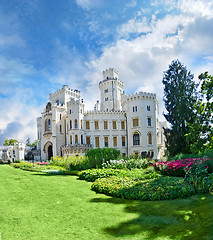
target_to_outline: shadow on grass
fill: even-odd
[[[90,201],[93,202],[104,202],[114,204],[125,204],[125,213],[137,213],[138,217],[129,221],[121,223],[119,225],[103,229],[109,234],[116,237],[121,237],[127,235],[133,236],[137,234],[144,234],[143,239],[193,239],[193,240],[200,239],[213,240],[213,194],[204,194],[202,195],[197,195],[184,199],[180,199],[165,201],[136,201],[113,198],[95,198]]]
[[[72,175],[68,175],[56,174],[52,173],[54,174],[48,173],[39,172],[35,173],[32,173],[32,175],[37,176],[35,175],[39,176],[43,176],[47,177],[54,176],[61,176],[65,177],[70,176]]]

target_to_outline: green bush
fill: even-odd
[[[132,158],[128,160],[121,159],[119,160],[110,160],[102,164],[102,168],[106,168],[121,169],[133,169],[137,168],[140,169],[144,169],[148,167],[148,166],[152,166],[155,162],[154,160],[150,159],[134,159]]]
[[[205,164],[207,161],[203,163],[197,163],[191,168],[186,169],[185,180],[185,182],[192,185],[196,193],[206,193],[212,190],[213,188],[213,174],[208,174],[208,165]]]
[[[25,162],[21,162],[19,163],[11,163],[10,165],[16,168],[19,168],[25,170],[29,170],[27,171],[33,170],[34,166],[34,164],[33,163]]]
[[[128,169],[132,169],[136,168],[140,169],[144,169],[151,165],[152,165],[156,162],[154,160],[150,159],[131,159],[127,161],[126,166]]]
[[[92,168],[99,167],[101,167],[102,163],[113,159],[114,160],[118,159],[118,158],[120,155],[120,151],[114,148],[99,148],[95,149],[91,149],[86,152],[86,157],[88,157],[89,161],[90,164]]]
[[[20,163],[21,161],[17,159],[15,159],[14,162],[16,163]]]
[[[181,153],[176,155],[172,157],[169,157],[168,159],[169,161],[172,160],[189,159],[192,158],[208,158],[213,159],[213,149],[206,149],[206,150],[200,153],[184,154]]]
[[[66,157],[55,157],[51,159],[50,163],[51,164],[49,165],[62,167],[68,170],[83,170],[91,168],[91,166],[87,157],[71,155],[72,156]]]
[[[195,194],[194,188],[190,185],[185,183],[184,179],[180,178],[168,177],[162,176],[157,178],[145,180],[141,180],[137,181],[131,178],[126,177],[122,178],[117,176],[114,176],[110,178],[102,178],[98,179],[92,184],[91,189],[98,193],[104,193],[108,195],[126,199],[145,200],[165,200],[179,198],[183,198]]]
[[[135,180],[148,179],[152,179],[160,176],[159,174],[155,172],[151,172],[147,173],[146,171],[138,169],[131,170],[125,169],[127,170],[119,169],[91,169],[87,170],[80,172],[79,177],[80,179],[88,181],[94,181],[99,178],[107,178],[113,176],[126,177],[130,177]]]

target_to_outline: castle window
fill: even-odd
[[[99,129],[99,125],[98,121],[95,121],[95,128],[96,130]]]
[[[133,112],[137,112],[137,106],[134,106],[133,108]]]
[[[82,113],[82,109],[80,109],[80,113]]]
[[[108,137],[104,137],[104,146],[107,147],[108,147]]]
[[[86,121],[86,128],[87,130],[90,129],[90,122],[88,121]]]
[[[108,97],[107,98],[106,96],[105,101],[108,101]]]
[[[62,125],[60,125],[60,133],[62,133]]]
[[[72,121],[70,119],[70,129],[72,129]]]
[[[83,127],[83,120],[80,120],[81,126],[81,130]]]
[[[148,124],[148,126],[151,126],[151,117],[149,117],[147,118]]]
[[[104,121],[104,129],[108,129],[108,121]]]
[[[62,117],[62,116],[60,113],[60,121]]]
[[[113,146],[116,147],[117,147],[117,136],[114,136],[113,139]]]
[[[108,89],[105,89],[104,92],[107,93],[108,93]]]
[[[95,146],[98,147],[99,147],[99,136],[96,136],[95,139]]]
[[[147,106],[147,111],[150,111],[150,106]]]
[[[133,134],[133,145],[140,145],[140,137],[139,132],[138,134],[137,132]]]
[[[75,144],[78,144],[78,135],[76,133],[75,138]]]
[[[125,121],[121,121],[121,129],[125,129]]]
[[[138,127],[139,126],[139,122],[138,118],[134,118],[133,121],[133,127]]]
[[[90,136],[86,136],[86,144],[89,145],[90,145]]]
[[[77,129],[78,128],[77,119],[75,119],[75,129]]]
[[[150,144],[151,146],[152,142],[152,133],[149,132],[148,135],[148,144]]]
[[[70,144],[72,144],[72,135],[70,135]]]
[[[70,115],[71,113],[71,108],[70,110]]]
[[[116,126],[116,121],[113,121],[113,129],[114,129],[118,128]]]
[[[51,129],[51,122],[49,118],[48,123],[48,131],[52,130]]]
[[[83,135],[81,135],[81,144],[83,144]]]
[[[122,147],[125,147],[125,136],[122,136]]]

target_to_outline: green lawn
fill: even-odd
[[[5,165],[0,165],[0,239],[3,240],[54,240],[59,239],[64,240],[93,239],[91,240],[136,239],[187,239],[200,240],[205,239],[209,240],[213,239],[213,195],[209,194],[198,195],[185,199],[166,201],[152,201],[148,202],[117,199],[96,193],[90,190],[91,183],[79,180],[74,176],[49,176],[44,174],[24,171]]]

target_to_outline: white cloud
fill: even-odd
[[[100,80],[102,70],[111,67],[116,68],[119,72],[119,78],[124,81],[125,91],[130,93],[133,91],[144,91],[156,93],[159,99],[160,105],[160,113],[164,110],[163,101],[163,83],[162,85],[163,72],[168,69],[169,65],[173,59],[179,59],[182,63],[186,65],[188,70],[192,70],[196,77],[205,70],[211,70],[213,65],[212,56],[213,58],[213,33],[212,29],[213,21],[210,17],[211,9],[204,11],[205,7],[201,8],[202,14],[197,14],[193,15],[193,12],[186,8],[185,11],[181,5],[182,12],[178,13],[174,13],[167,15],[161,19],[153,18],[149,23],[143,17],[130,19],[126,24],[124,24],[118,29],[120,36],[131,33],[143,33],[146,26],[147,33],[136,38],[127,40],[123,39],[118,40],[113,46],[105,47],[101,56],[87,62],[88,74],[88,79],[91,79],[90,84],[86,86],[87,94],[93,91],[91,98],[98,98],[99,94],[97,85]],[[195,64],[194,61],[199,58],[200,62]]]
[[[91,9],[89,8],[94,8],[100,5],[101,1],[99,0],[76,0],[76,3],[81,7],[87,10]]]
[[[28,136],[32,140],[36,140],[36,117],[40,116],[41,111],[41,107],[36,106],[31,103],[33,94],[31,89],[22,88],[18,88],[10,97],[4,98],[0,98],[1,103],[0,114],[0,146],[6,138],[14,138],[21,142],[25,142]]]
[[[203,17],[212,18],[213,16],[213,2],[208,0],[179,0],[178,2],[178,6],[180,9],[182,13],[190,14],[190,15],[194,17],[199,16]]]

